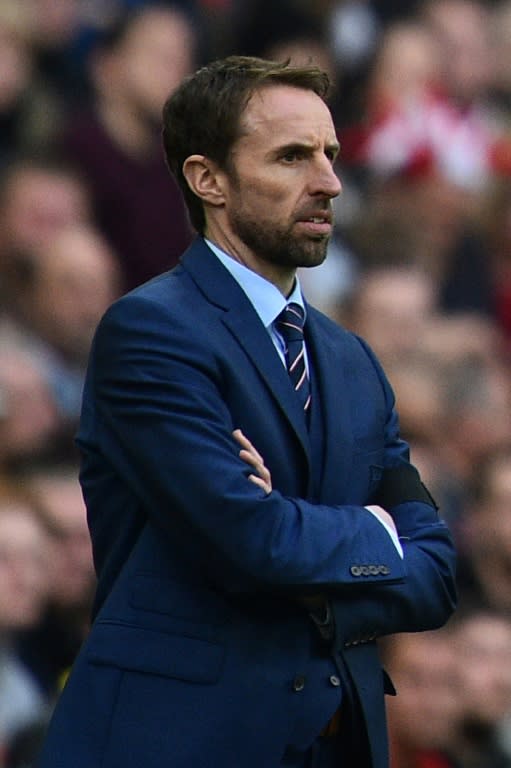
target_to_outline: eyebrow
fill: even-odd
[[[270,153],[276,156],[294,151],[300,151],[313,152],[317,147],[316,143],[311,143],[304,141],[293,141],[288,144],[282,145],[272,149]],[[340,144],[337,142],[332,142],[325,146],[325,151],[330,152],[336,156],[340,150]]]

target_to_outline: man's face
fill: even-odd
[[[252,96],[241,118],[241,136],[234,144],[231,156],[231,167],[227,175],[225,210],[228,244],[249,267],[266,276],[273,267],[289,269],[319,265],[324,259],[333,224],[331,199],[339,194],[341,185],[332,167],[339,148],[329,109],[314,92],[287,86],[278,85],[262,88]]]

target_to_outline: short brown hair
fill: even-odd
[[[205,219],[202,201],[190,190],[182,171],[185,159],[195,153],[206,156],[224,169],[228,168],[230,150],[239,136],[241,115],[255,90],[270,85],[286,85],[312,91],[325,101],[330,87],[328,75],[316,66],[292,66],[289,62],[279,63],[254,57],[230,56],[208,64],[186,79],[169,98],[163,107],[163,141],[167,165],[178,181],[188,207],[191,221],[197,232],[204,232]]]

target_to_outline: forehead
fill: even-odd
[[[285,85],[272,85],[263,87],[255,91],[242,114],[240,124],[242,134],[239,140],[250,142],[264,140],[266,147],[302,141],[312,142],[336,143],[336,135],[330,111],[321,98],[312,91]]]

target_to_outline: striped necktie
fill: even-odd
[[[305,363],[304,335],[303,328],[305,319],[304,311],[300,305],[295,303],[289,303],[276,319],[276,327],[284,339],[286,346],[285,356],[287,369],[293,386],[302,404],[304,412],[308,412],[311,403],[310,384]]]

